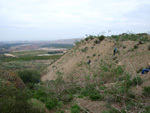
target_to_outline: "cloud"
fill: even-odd
[[[98,33],[102,31],[110,29],[115,32],[124,32],[128,30],[131,30],[139,32],[144,30],[147,31],[150,27],[150,21],[149,23],[150,18],[149,14],[150,10],[150,0],[144,0],[141,1],[137,0],[100,0],[69,0],[4,0],[0,2],[0,28],[4,32],[0,31],[1,36],[11,39],[12,35],[15,35],[12,37],[21,37],[28,38],[24,36],[28,32],[30,32],[28,37],[32,37],[32,36],[36,37],[42,36],[42,32],[47,38],[46,34],[48,35],[52,34],[50,38],[56,37],[57,39],[62,37],[69,38],[84,36],[86,34],[94,33]],[[21,34],[16,34],[21,29],[27,31]],[[10,32],[10,28],[12,30],[10,35],[5,35],[6,32]],[[61,37],[54,34],[58,33],[56,32],[61,32]],[[68,31],[72,34],[77,34],[75,35],[71,35],[66,31]],[[44,31],[49,31],[49,33],[47,32],[44,33]]]

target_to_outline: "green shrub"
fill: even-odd
[[[128,74],[124,76],[120,76],[119,79],[118,77],[119,81],[123,81],[123,84],[122,84],[125,88],[129,89],[132,84],[131,76]]]
[[[71,109],[71,113],[80,113],[81,109],[78,104],[76,104],[72,106]]]
[[[63,111],[59,112],[62,113],[66,113]]]
[[[105,39],[105,36],[103,35],[96,37],[101,41]]]
[[[59,100],[62,101],[64,102],[62,103],[67,103],[73,100],[73,94],[60,93],[62,94],[60,95],[58,95]]]
[[[141,77],[137,76],[138,77],[134,77],[132,80],[132,85],[138,85],[136,84],[141,85],[142,84],[142,80]]]
[[[143,91],[143,95],[147,97],[150,97],[150,86],[146,86],[148,87],[144,87]]]
[[[87,56],[87,58],[90,58],[90,56]]]
[[[92,85],[87,85],[86,87],[81,89],[81,94],[84,96],[89,96],[91,93],[92,95],[92,93],[95,89],[96,88]]]
[[[125,81],[125,85],[127,86],[124,87],[129,88],[130,88],[131,84],[132,86],[132,81],[129,79]]]
[[[94,101],[100,100],[104,97],[101,96],[99,91],[95,91],[90,94],[90,99]]]
[[[122,66],[117,66],[117,67],[112,69],[112,73],[113,72],[117,75],[122,75],[124,71],[124,70]]]
[[[118,60],[116,60],[115,62],[117,65],[118,61]]]
[[[103,98],[101,94],[100,96],[100,92],[96,90],[94,85],[90,84],[91,85],[87,85],[85,88],[81,89],[81,95],[85,96],[89,96],[91,100],[96,101],[97,100],[101,100]]]
[[[86,52],[88,49],[88,47],[84,47],[86,48],[82,49],[82,52]]]
[[[146,106],[145,109],[146,110],[142,113],[150,113],[150,106]]]
[[[134,45],[134,49],[138,49],[138,45]]]
[[[78,87],[77,85],[74,85],[74,84],[69,84],[69,86],[68,85],[66,85],[66,87],[64,87],[64,90],[58,95],[58,97],[60,101],[63,101],[64,103],[67,103],[73,100],[73,95],[77,93],[81,90],[80,87]],[[65,85],[65,83],[64,84]],[[66,84],[67,84],[67,83]]]
[[[44,91],[40,90],[37,91],[35,91],[33,97],[43,102],[45,102],[47,98],[46,99],[47,95]]]
[[[119,50],[115,51],[119,54],[120,54],[120,51]]]
[[[125,47],[127,46],[123,46],[123,49],[127,48]]]
[[[79,95],[78,98],[83,98],[84,96],[83,95]]]
[[[84,39],[87,41],[90,39],[88,37]]]
[[[95,54],[93,54],[93,57],[97,55]]]
[[[140,44],[144,44],[144,42],[142,41],[137,42]]]
[[[92,35],[90,35],[84,39],[87,41],[90,39],[92,40],[97,36]]]
[[[113,60],[116,60],[117,58],[118,57],[113,57]]]
[[[46,102],[45,106],[50,110],[51,110],[58,105],[58,101],[55,99],[50,99]]]
[[[94,42],[95,44],[99,44],[100,42],[100,40],[95,40]]]

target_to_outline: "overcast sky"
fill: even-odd
[[[97,35],[102,33],[102,31],[105,35],[116,34],[131,31],[136,33],[139,32],[146,32],[150,31],[150,0],[0,0],[0,41],[13,40],[52,40],[61,39],[78,38],[85,37],[86,34],[90,34]],[[108,32],[109,29],[112,32]]]

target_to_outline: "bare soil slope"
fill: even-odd
[[[85,78],[84,77],[88,75],[93,75],[95,70],[98,69],[99,65],[101,60],[104,60],[109,63],[114,62],[118,64],[119,65],[125,65],[125,67],[126,71],[130,73],[131,75],[135,75],[138,70],[147,66],[147,62],[149,62],[150,56],[150,52],[148,49],[148,43],[142,44],[137,43],[139,42],[133,41],[124,41],[118,42],[106,38],[104,40],[97,44],[95,42],[96,39],[85,41],[79,43],[74,47],[66,53],[58,60],[54,63],[48,67],[47,74],[43,75],[42,77],[42,81],[51,80],[55,79],[59,76],[61,75],[64,78],[73,77],[77,79],[78,78],[80,78],[80,79],[77,80],[82,80],[81,78]],[[113,53],[114,47],[116,47],[118,52],[114,57]],[[90,65],[87,64],[88,59],[92,61],[92,64]],[[134,46],[138,46],[137,48]]]

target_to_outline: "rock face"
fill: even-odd
[[[14,84],[15,87],[21,89],[25,88],[25,84],[23,82],[19,77],[19,76],[14,73],[10,72],[6,72],[5,70],[5,72],[1,70],[0,71],[0,78],[2,78]]]

